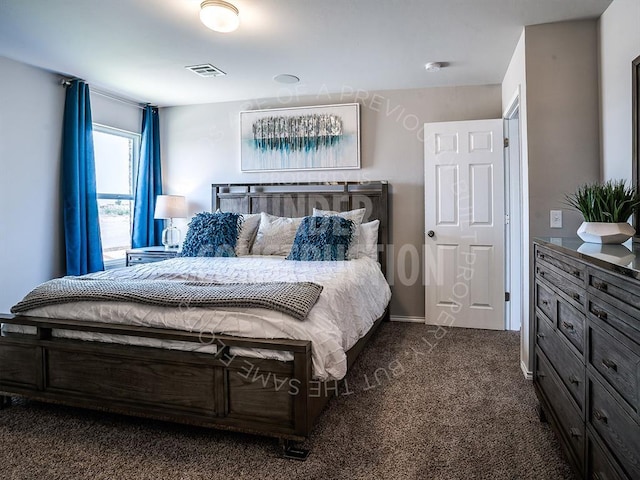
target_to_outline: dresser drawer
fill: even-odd
[[[590,294],[587,300],[587,312],[590,318],[596,318],[602,322],[612,327],[630,339],[640,343],[640,312],[635,315],[630,315],[624,311],[619,309],[597,296]]]
[[[630,313],[640,313],[640,282],[620,276],[615,276],[596,269],[590,268],[588,278],[588,287],[600,293],[600,296],[607,301],[616,305],[628,306],[634,310]]]
[[[586,286],[586,266],[582,263],[566,256],[557,253],[543,247],[538,246],[536,250],[536,263],[540,262],[541,264],[545,263],[554,267],[567,278],[571,280],[580,286]]]
[[[585,315],[563,300],[559,300],[557,306],[557,325],[558,331],[568,339],[577,349],[582,355],[584,352],[585,323]]]
[[[127,264],[128,266],[140,264],[157,262],[165,260],[172,257],[165,255],[156,255],[134,254],[128,254],[127,257]]]
[[[585,383],[585,373],[584,366],[579,358],[575,355],[565,346],[556,332],[549,326],[548,322],[538,316],[537,319],[537,340],[538,344],[543,351],[550,362],[579,409],[582,413],[584,407]]]
[[[608,446],[613,455],[629,477],[636,479],[640,478],[640,426],[626,413],[609,392],[595,379],[589,377],[589,386],[591,402],[587,414],[587,420]]]
[[[133,265],[138,264],[147,263],[154,260],[150,260],[148,257],[141,255],[128,255],[127,258],[127,265]]]
[[[535,287],[535,305],[551,320],[555,323],[556,319],[556,302],[554,293],[546,286],[540,282],[536,282]]]
[[[629,338],[640,343],[640,308],[636,305],[627,304],[613,296],[610,295],[606,292],[614,289],[607,284],[606,291],[590,286],[587,301],[587,312],[615,328]],[[628,284],[630,288],[632,284],[629,280]],[[594,277],[590,277],[592,281]]]
[[[556,374],[542,352],[536,351],[536,365],[535,378],[536,384],[548,404],[552,405],[553,411],[553,420],[559,430],[564,445],[567,445],[572,462],[581,473],[584,467],[585,433],[585,426],[582,417],[573,405]]]
[[[639,393],[640,361],[640,349],[630,342],[627,346],[617,339],[610,333],[613,329],[601,321],[598,326],[595,322],[590,322],[589,329],[589,347],[588,364],[600,374],[604,379],[629,405],[635,413],[639,414],[640,403],[638,397]]]
[[[613,464],[610,459],[610,455],[605,451],[606,447],[600,445],[600,441],[596,439],[595,435],[588,431],[587,438],[587,478],[594,480],[626,480],[625,476],[623,476]]]
[[[586,298],[585,289],[571,282],[569,282],[563,277],[556,273],[542,262],[538,262],[536,265],[536,275],[550,283],[558,292],[562,293],[567,301],[572,304],[581,311],[583,311],[586,303]]]

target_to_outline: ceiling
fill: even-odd
[[[598,18],[612,0],[230,0],[240,10],[241,26],[236,32],[224,34],[208,30],[199,20],[199,0],[0,0],[0,55],[65,75],[85,79],[92,87],[132,100],[164,106],[256,99],[289,95],[309,95],[343,91],[400,89],[455,85],[496,84],[501,82],[523,26],[576,19]],[[201,78],[184,67],[209,62],[228,74],[222,77]],[[275,83],[273,76],[283,73],[296,75],[302,80],[294,86]],[[436,73],[425,72],[424,64],[431,61],[447,62],[448,66]]]

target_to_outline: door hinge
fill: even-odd
[[[505,225],[509,225],[510,223],[510,218],[509,214],[505,214]]]
[[[509,146],[509,138],[504,138],[504,148],[510,147]]]
[[[505,302],[509,302],[510,300],[510,292],[505,292]]]

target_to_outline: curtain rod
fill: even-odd
[[[143,109],[148,105],[124,98],[110,92],[106,91],[96,88],[90,86],[90,92],[100,96],[124,103],[128,105]],[[67,78],[63,78],[60,82],[62,86],[67,87],[71,84],[72,79]]]

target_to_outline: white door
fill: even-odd
[[[426,296],[425,317],[428,324],[500,330],[505,329],[504,248],[504,192],[503,123],[501,119],[434,123],[425,124],[425,272]]]

